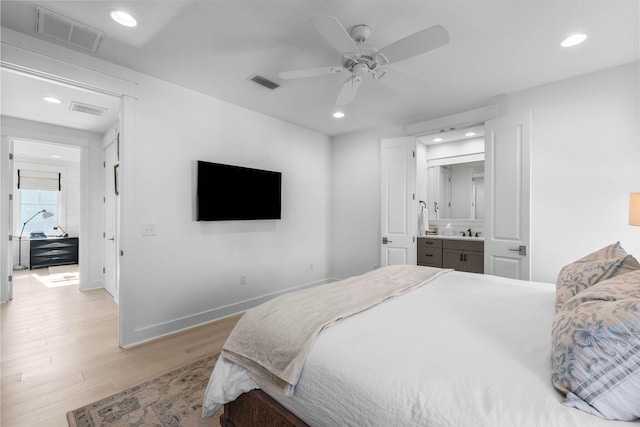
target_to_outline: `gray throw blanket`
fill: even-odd
[[[308,352],[323,329],[335,322],[370,308],[390,298],[401,295],[425,284],[450,270],[419,266],[398,265],[385,267],[343,280],[279,296],[246,312],[235,327],[224,346],[221,356],[247,369],[252,378],[262,387],[275,385],[287,395],[292,395],[300,375]]]

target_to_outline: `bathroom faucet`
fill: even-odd
[[[467,233],[468,231],[468,236],[471,237],[472,237],[472,233],[471,228],[468,228]]]

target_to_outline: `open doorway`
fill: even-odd
[[[2,102],[3,108],[2,149],[7,152],[10,162],[2,164],[3,181],[8,177],[9,184],[3,182],[2,191],[8,193],[9,205],[1,210],[9,216],[11,241],[2,255],[4,265],[8,267],[9,281],[3,284],[3,302],[13,297],[13,276],[25,270],[41,273],[50,268],[59,268],[64,280],[76,275],[80,291],[104,287],[103,219],[104,181],[103,165],[105,140],[117,129],[120,118],[120,96],[90,89],[85,85],[75,85],[66,80],[57,80],[14,70],[2,68]],[[60,277],[48,277],[49,282]]]
[[[13,217],[13,235],[18,237],[13,246],[13,270],[35,270],[44,268],[74,265],[75,275],[79,275],[78,267],[79,257],[78,250],[80,234],[81,202],[80,192],[82,177],[80,164],[81,150],[77,147],[16,139],[13,143],[14,158],[13,179],[13,208],[11,213]]]

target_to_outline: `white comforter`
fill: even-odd
[[[294,396],[285,397],[272,390],[265,390],[311,426],[482,426],[493,427],[506,426],[577,427],[630,425],[626,423],[606,421],[561,404],[562,397],[550,383],[550,357],[551,327],[554,315],[555,287],[549,284],[516,281],[491,276],[453,272],[442,276],[431,283],[400,297],[385,302],[327,328],[313,346],[307,358]],[[205,395],[205,415],[211,415],[218,406],[257,386],[237,365],[219,360]]]

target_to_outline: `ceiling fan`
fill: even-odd
[[[343,72],[348,72],[350,75],[343,85],[337,96],[336,105],[347,105],[353,101],[364,77],[368,74],[375,80],[379,80],[392,86],[410,88],[413,82],[402,82],[401,79],[413,79],[385,66],[422,54],[449,43],[449,34],[444,27],[437,25],[419,31],[378,50],[365,43],[371,32],[371,27],[363,24],[352,27],[349,33],[334,16],[319,16],[311,19],[317,31],[342,55],[342,65],[279,72],[279,77],[283,79],[292,79],[312,77]],[[394,74],[401,75],[400,79],[389,77]]]

